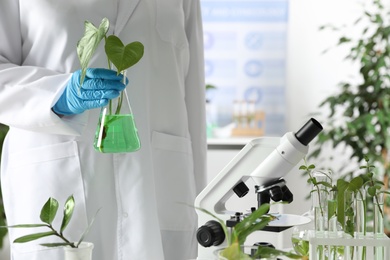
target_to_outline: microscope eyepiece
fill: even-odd
[[[295,133],[296,138],[304,145],[307,146],[323,129],[322,125],[316,120],[313,118],[311,118],[304,126]]]

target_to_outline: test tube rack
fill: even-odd
[[[263,136],[265,131],[265,113],[262,111],[256,111],[253,117],[251,122],[247,124],[236,124],[236,125],[232,130],[232,135],[235,136],[252,136],[256,137],[259,136]]]
[[[317,249],[322,246],[326,246],[331,247],[331,246],[344,247],[344,254],[346,253],[346,249],[353,247],[355,249],[365,247],[366,249],[366,256],[363,260],[381,260],[390,259],[390,239],[385,235],[378,237],[372,233],[368,232],[365,236],[360,235],[359,237],[356,233],[354,237],[350,237],[343,235],[339,235],[335,237],[332,237],[326,234],[317,235],[309,238],[309,244],[310,260],[324,260],[318,256]],[[352,254],[347,258],[344,257],[344,260],[362,260],[362,255],[356,253]]]

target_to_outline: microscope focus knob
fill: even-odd
[[[225,239],[225,234],[221,225],[219,222],[212,220],[207,222],[206,223],[206,224],[197,229],[197,239],[200,245],[204,247],[217,246],[221,244]]]

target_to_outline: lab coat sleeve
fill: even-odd
[[[0,3],[0,37],[1,41],[0,48],[0,122],[9,126],[26,130],[52,134],[75,135],[80,135],[87,121],[87,117],[86,113],[62,118],[53,113],[51,109],[59,98],[72,74],[63,74],[43,68],[34,66],[23,66],[22,34],[20,30],[19,7],[19,1],[11,0],[2,0]]]
[[[206,154],[207,150],[205,110],[205,93],[204,70],[203,36],[200,1],[198,0],[189,0],[184,2],[184,11],[186,15],[186,32],[189,44],[190,56],[189,66],[185,82],[185,89],[186,93],[185,96],[190,127],[189,128],[192,141],[192,145],[194,160],[194,169],[196,184],[196,188],[198,193],[206,186]]]

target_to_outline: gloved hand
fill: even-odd
[[[57,114],[65,115],[80,114],[86,110],[106,106],[109,100],[118,97],[120,93],[126,86],[123,82],[123,75],[117,75],[116,71],[100,68],[87,68],[85,79],[81,87],[80,86],[81,69],[74,72],[63,93],[52,109]]]

